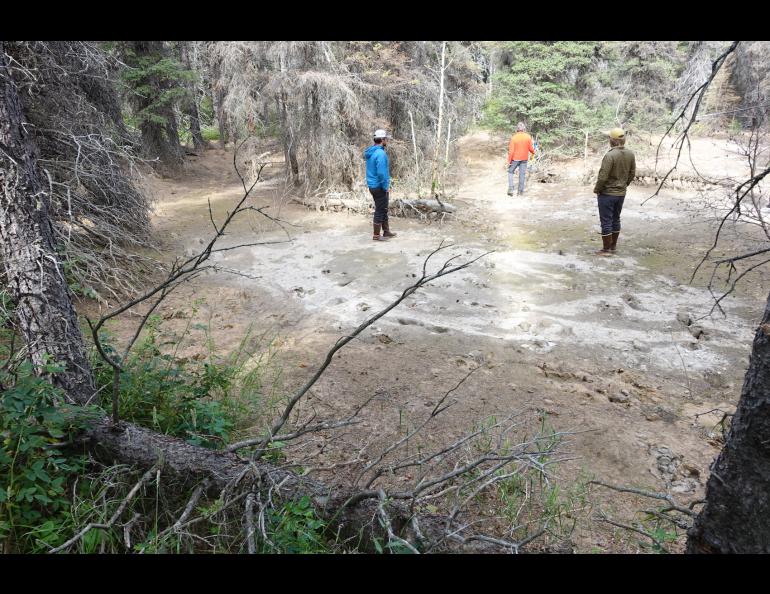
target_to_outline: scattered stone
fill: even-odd
[[[398,319],[397,317],[397,322],[402,325],[423,325],[422,323],[417,320],[408,318],[399,317]]]
[[[684,311],[682,312],[678,312],[676,315],[676,319],[681,323],[689,327],[692,323],[692,319],[689,313]]]
[[[688,331],[697,339],[702,339],[700,338],[706,339],[706,332],[703,327],[699,326],[689,326]]]
[[[524,322],[519,323],[519,327],[525,332],[529,332],[531,325],[529,322],[524,321]]]
[[[379,334],[377,337],[380,342],[384,344],[389,344],[393,342],[393,341],[388,335],[384,334]]]
[[[614,394],[609,396],[609,401],[617,403],[627,403],[631,400],[627,393],[622,393],[626,391],[621,391],[620,393]]]
[[[370,307],[367,303],[362,302],[357,305],[357,309],[361,311],[366,311],[371,308]]]
[[[472,350],[474,351],[468,352],[466,356],[472,359],[479,364],[483,364],[486,360],[485,356],[481,351],[477,350]]]
[[[307,254],[303,256],[305,257],[303,258],[307,259],[311,259],[313,256],[309,254]]]
[[[632,342],[632,346],[634,350],[637,350],[641,352],[645,352],[646,353],[651,351],[651,348],[643,343],[637,340],[633,340]]]
[[[675,493],[690,493],[696,491],[699,485],[698,481],[688,478],[687,479],[671,482],[671,491]]]
[[[322,272],[322,274],[329,274],[331,272],[330,269],[323,269]]]

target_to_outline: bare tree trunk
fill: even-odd
[[[14,301],[20,329],[26,340],[31,358],[37,370],[42,373],[47,361],[62,365],[65,371],[49,375],[54,386],[62,388],[70,401],[84,403],[94,395],[94,383],[77,319],[53,239],[54,235],[48,213],[49,201],[37,164],[37,148],[23,127],[24,119],[21,103],[5,56],[4,45],[0,40],[0,250],[8,289]]]
[[[442,44],[440,75],[440,85],[438,107],[438,116],[433,166],[431,186],[431,191],[435,198],[438,193],[438,168],[443,120],[444,79],[445,69],[445,60],[446,40]]]
[[[749,366],[744,382],[741,397],[724,447],[714,465],[707,484],[706,503],[688,534],[687,553],[770,553],[770,296],[763,317],[755,335]]]
[[[417,198],[420,199],[420,179],[419,164],[418,155],[415,132],[414,123],[412,113],[409,109],[408,114],[410,119],[411,131],[412,138],[415,163],[416,185]]]

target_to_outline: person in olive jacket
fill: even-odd
[[[597,195],[598,206],[603,247],[596,253],[603,256],[612,255],[615,251],[621,228],[620,216],[627,189],[635,177],[635,158],[634,153],[625,147],[626,134],[622,128],[615,128],[605,133],[609,136],[610,149],[604,156],[593,192]]]

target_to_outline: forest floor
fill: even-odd
[[[595,198],[589,185],[582,185],[583,159],[549,165],[556,181],[542,184],[531,177],[524,197],[508,197],[504,160],[505,140],[476,132],[459,140],[458,188],[450,202],[458,207],[458,216],[438,223],[392,217],[391,227],[399,236],[390,242],[372,243],[370,215],[313,211],[283,198],[281,166],[269,166],[252,202],[287,221],[291,242],[221,252],[214,263],[250,275],[221,274],[202,277],[179,291],[161,308],[165,332],[178,335],[196,321],[178,352],[186,357],[206,356],[212,339],[220,353],[237,348],[249,328],[275,353],[271,365],[280,370],[274,390],[286,394],[308,379],[335,341],[391,301],[419,275],[424,258],[444,240],[456,245],[445,253],[469,257],[495,250],[472,266],[422,289],[344,348],[315,387],[302,411],[338,418],[376,393],[376,404],[362,414],[362,424],[348,430],[345,437],[323,449],[322,459],[340,460],[355,446],[370,441],[373,448],[426,416],[433,405],[473,367],[481,366],[454,394],[458,402],[445,413],[440,436],[431,434],[427,440],[455,439],[480,420],[521,410],[558,431],[576,431],[561,447],[570,459],[551,469],[563,495],[563,513],[575,526],[561,535],[576,553],[648,551],[649,540],[595,519],[602,512],[624,524],[640,520],[637,511],[655,506],[654,502],[594,486],[587,496],[574,496],[588,476],[609,483],[671,493],[685,503],[702,498],[710,464],[721,448],[719,420],[737,404],[753,335],[768,291],[763,276],[749,277],[723,305],[727,315],[708,315],[714,301],[705,287],[706,272],[688,284],[693,269],[713,240],[719,200],[694,190],[668,191],[641,205],[655,188],[632,186],[625,202],[617,256],[606,258],[593,255],[600,245]],[[210,149],[191,159],[184,179],[152,181],[156,199],[154,222],[167,255],[198,250],[213,232],[207,203],[219,221],[242,193],[229,150]],[[692,158],[705,175],[744,174],[742,162],[724,139],[695,139]],[[284,231],[252,212],[232,228],[222,245],[286,239]],[[655,147],[630,145],[644,167]],[[588,164],[596,170],[602,154],[592,154]],[[677,317],[701,318],[688,327]],[[112,329],[120,335],[129,331],[119,324]],[[669,547],[681,551],[681,537]]]

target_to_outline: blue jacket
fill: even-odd
[[[364,150],[364,158],[366,162],[366,178],[368,187],[374,189],[381,188],[388,191],[390,186],[389,165],[389,159],[382,145],[375,144]]]

